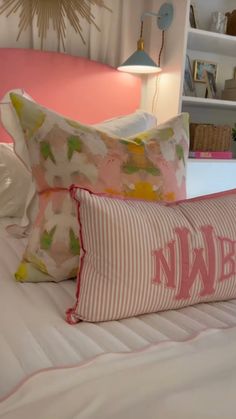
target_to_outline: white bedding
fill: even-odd
[[[14,281],[13,275],[24,249],[25,240],[10,237],[2,228],[0,232],[0,325],[0,398],[5,396],[21,381],[33,373],[46,368],[76,365],[97,355],[110,352],[125,352],[143,349],[153,343],[169,340],[184,341],[208,328],[224,328],[236,325],[236,300],[211,304],[203,304],[174,311],[169,311],[156,314],[145,315],[135,318],[118,321],[96,324],[83,323],[73,326],[68,325],[64,319],[65,310],[74,303],[74,295],[75,285],[74,281],[67,281],[59,283],[21,284]]]
[[[78,367],[46,371],[35,375],[28,380],[0,405],[0,418],[5,419],[33,418],[38,419],[122,419],[220,419],[235,419],[236,409],[235,391],[236,385],[236,327],[224,330],[208,330],[193,340],[180,343],[170,342],[152,346],[145,350],[127,354],[104,354],[92,361]]]

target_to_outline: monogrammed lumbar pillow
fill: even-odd
[[[236,189],[230,191],[170,204],[119,199],[96,195],[84,190],[73,187],[71,191],[72,195],[78,202],[78,214],[82,247],[80,268],[78,274],[77,297],[75,306],[67,311],[67,320],[72,323],[81,320],[96,322],[124,318],[157,311],[178,308],[196,303],[230,299],[236,297]]]

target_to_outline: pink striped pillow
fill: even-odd
[[[71,194],[78,202],[78,211],[81,230],[81,241],[83,250],[78,276],[77,299],[75,306],[67,312],[67,320],[71,323],[83,320],[95,322],[118,319],[162,310],[178,308],[196,303],[236,298],[236,190],[169,204],[119,199],[94,194],[72,186]]]

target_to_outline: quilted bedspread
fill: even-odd
[[[38,373],[27,380],[0,404],[0,418],[9,419],[29,418],[40,419],[101,419],[159,419],[202,419],[236,419],[236,399],[235,395],[236,383],[236,327],[222,330],[213,329],[203,332],[192,339],[184,342],[164,342],[156,345],[152,345],[147,349],[127,354],[103,354],[77,367],[54,369]]]

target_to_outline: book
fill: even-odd
[[[233,158],[233,154],[232,151],[191,151],[189,152],[189,156],[190,158],[209,159],[231,159]]]

